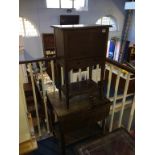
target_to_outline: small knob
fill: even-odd
[[[91,96],[89,96],[89,102],[93,108],[96,104],[95,101],[95,99],[97,97]]]

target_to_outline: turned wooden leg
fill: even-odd
[[[62,98],[61,89],[61,84],[62,86],[61,79],[61,75],[62,77],[61,72],[61,67],[58,63],[57,66],[57,73],[58,77],[57,75],[58,83],[59,96],[60,100]]]
[[[65,71],[64,69],[65,73],[65,87],[66,97],[66,101],[67,109],[69,109],[69,83],[68,72],[66,64],[65,66]]]
[[[100,99],[103,99],[103,95],[104,81],[104,65],[101,65],[101,77],[99,85],[100,97]]]

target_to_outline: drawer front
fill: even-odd
[[[97,58],[91,58],[89,59],[85,59],[77,60],[73,60],[67,61],[67,65],[69,69],[73,69],[71,68],[77,69],[75,68],[79,69],[77,68],[82,68],[92,66],[99,64],[105,64],[105,59]]]

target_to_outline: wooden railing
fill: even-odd
[[[55,84],[54,65],[55,57],[50,57],[48,58],[43,58],[32,60],[26,60],[28,61],[23,60],[19,62],[20,66],[20,74],[26,74],[24,75],[23,76],[23,83],[29,82],[32,86],[33,99],[34,101],[37,124],[37,128],[35,132],[39,132],[38,133],[37,137],[41,137],[49,135],[51,135],[52,131],[51,127],[50,129],[50,124],[47,105],[47,98],[46,94],[47,92],[46,81],[50,82],[51,92],[52,93],[53,93],[57,90]],[[120,114],[117,127],[121,127],[122,125],[122,120],[125,108],[130,106],[131,110],[130,114],[128,118],[129,119],[128,124],[128,131],[130,131],[134,114],[135,103],[134,100],[134,79],[135,70],[127,66],[122,65],[115,61],[111,60],[107,58],[106,60],[105,73],[105,78],[104,76],[105,84],[105,93],[106,97],[110,99],[113,103],[111,107],[110,116],[109,131],[110,133],[113,129],[114,117],[116,112],[119,112]],[[70,82],[74,82],[78,80],[78,81],[89,78],[89,67],[87,67],[87,69],[83,71],[81,68],[78,72],[74,72],[72,69],[70,72]],[[37,98],[38,98],[37,93],[37,89],[41,90],[39,92],[41,96],[44,109],[44,113],[45,119],[44,119],[46,131],[43,135],[41,122],[39,114],[39,106]],[[93,70],[92,73],[92,79],[97,82],[101,80],[99,79],[100,71],[100,66],[96,65]],[[63,75],[63,69],[61,69],[61,73],[62,83],[62,85],[64,80]],[[118,95],[119,89],[121,89],[123,93],[119,94]],[[127,97],[131,97],[132,98],[128,101],[127,102]],[[123,100],[119,103],[116,102],[121,99]],[[28,80],[24,80],[24,77],[28,78],[26,79]],[[43,64],[46,64],[44,69]],[[114,93],[112,95],[112,91],[113,89]],[[46,67],[46,73],[44,70]],[[32,66],[36,66],[35,68]],[[42,89],[39,88],[41,87]]]
[[[54,66],[54,62],[55,58],[53,57],[49,57],[51,58],[43,58],[32,60],[23,60],[19,62],[20,66],[20,74],[24,74],[21,76],[23,77],[22,81],[23,85],[23,90],[24,88],[24,84],[28,83],[32,86],[32,90],[34,106],[35,109],[36,119],[34,119],[34,124],[38,124],[36,125],[37,127],[35,131],[37,137],[39,138],[48,135],[52,134],[51,133],[49,124],[50,124],[49,120],[47,104],[47,100],[45,84],[47,81],[50,82],[51,85],[53,89],[53,93],[55,90],[55,83]],[[39,114],[39,106],[42,106],[42,109],[44,109],[44,123],[46,124],[44,128],[46,128],[46,133],[45,130],[43,135],[43,133],[41,125],[41,120]],[[49,79],[45,79],[44,77],[45,71],[46,68],[46,72],[50,75],[50,78]],[[38,93],[40,97],[41,95],[41,105],[39,105],[38,100]],[[28,102],[27,104],[27,109],[28,107]],[[26,78],[26,79],[23,78],[27,77]],[[25,97],[26,99],[26,96]]]
[[[109,131],[111,132],[113,128],[114,115],[117,110],[118,113],[118,111],[120,112],[118,124],[118,128],[122,126],[122,121],[124,110],[127,105],[130,105],[131,107],[131,111],[129,117],[128,126],[127,128],[129,132],[130,130],[134,114],[135,104],[134,94],[135,84],[134,86],[135,78],[135,70],[129,67],[118,63],[119,62],[113,61],[107,58],[106,61],[106,70],[108,70],[109,74],[108,73],[107,88],[106,95],[108,99],[109,97],[113,102],[113,104],[111,110],[111,115]],[[110,94],[110,89],[112,82],[112,74],[115,74],[116,76],[116,80],[114,88],[114,94],[113,98],[110,98],[109,94]],[[123,87],[123,93],[120,97],[118,94],[119,85],[121,87]],[[116,103],[117,99],[121,99],[122,97],[122,102],[116,106]],[[128,103],[127,101],[127,97],[132,97],[130,101]],[[124,86],[121,85],[121,83],[124,79]]]

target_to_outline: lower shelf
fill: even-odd
[[[81,140],[87,139],[87,138],[95,136],[103,133],[103,129],[96,123],[97,124],[94,124],[90,126],[80,129],[78,129],[75,131],[67,133],[63,133],[64,135],[64,139],[66,147],[67,146],[71,144],[73,144],[80,141]],[[59,125],[56,125],[55,131],[56,137],[60,139],[61,138],[60,136]]]

